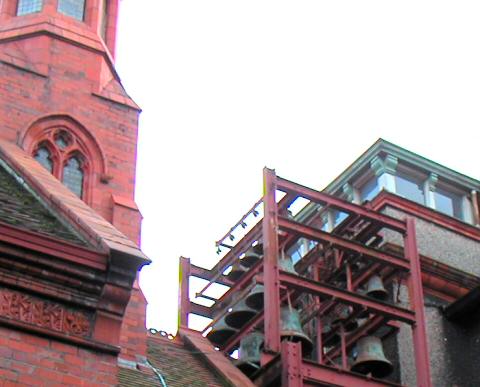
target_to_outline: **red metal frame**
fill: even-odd
[[[414,221],[411,217],[405,221],[394,218],[367,207],[357,205],[308,188],[276,176],[275,171],[264,168],[264,215],[261,225],[257,224],[243,239],[239,241],[211,271],[196,268],[191,271],[189,260],[181,259],[180,326],[186,326],[189,311],[213,318],[211,326],[226,313],[226,309],[245,294],[253,280],[264,284],[264,308],[219,349],[227,354],[237,347],[242,337],[252,330],[263,326],[264,336],[264,357],[255,380],[258,386],[277,372],[283,386],[298,387],[312,385],[379,386],[396,385],[388,381],[378,380],[353,373],[348,370],[347,357],[348,352],[358,339],[386,325],[388,335],[397,331],[397,321],[411,325],[412,330],[418,386],[431,387],[423,297],[422,276],[416,242]],[[302,358],[300,343],[280,342],[280,306],[288,300],[293,304],[297,303],[303,294],[313,296],[313,303],[308,312],[315,321],[317,353],[317,363]],[[222,275],[223,271],[251,246],[254,241],[263,242],[263,262],[259,262],[237,281],[231,284],[230,290],[217,300],[210,309],[191,302],[188,297],[188,275],[195,275],[208,280],[208,284],[197,294],[201,295],[213,283],[229,283]],[[352,318],[365,311],[370,313],[369,321],[349,334],[339,327],[341,342],[324,353],[321,317],[340,304],[353,306]],[[380,272],[389,283],[396,278],[397,283],[407,283],[410,299],[409,309],[367,297],[356,290],[372,276]],[[279,270],[278,259],[281,249],[288,248],[301,238],[317,242],[320,248],[302,258],[297,266],[302,274],[298,275]],[[312,226],[321,212],[316,211],[315,205],[322,206],[322,211],[333,209],[349,215],[333,232],[326,232]],[[402,251],[381,250],[368,244],[372,239],[381,240],[377,235],[382,229],[401,234],[405,243]],[[301,222],[282,216],[287,207],[299,197],[310,199],[311,215]],[[322,277],[322,264],[319,257],[328,253],[332,258],[335,266],[330,277]],[[346,273],[346,288],[341,287],[330,279],[338,275],[341,264]],[[367,265],[359,273],[351,269],[351,259],[359,259]],[[327,362],[340,354],[342,358],[342,367],[328,366]],[[286,195],[278,204],[275,196],[278,191],[285,191]],[[311,267],[309,279],[304,273]]]

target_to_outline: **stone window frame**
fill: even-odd
[[[61,181],[63,181],[63,170],[67,162],[73,157],[77,157],[81,163],[81,167],[83,174],[82,195],[81,199],[91,206],[92,203],[93,189],[97,182],[108,184],[111,179],[107,172],[106,159],[100,146],[93,134],[77,121],[68,115],[54,115],[45,117],[39,119],[29,126],[19,138],[19,144],[26,152],[34,157],[36,152],[40,146],[46,146],[50,152],[54,166],[52,174]],[[64,134],[69,137],[70,144],[62,150],[56,143],[55,138],[60,134]]]
[[[81,199],[85,199],[85,195],[88,191],[89,181],[89,177],[91,174],[91,165],[84,149],[85,148],[79,139],[73,134],[71,132],[68,127],[62,126],[56,126],[48,129],[42,135],[38,137],[36,143],[31,152],[31,154],[34,158],[40,147],[46,147],[50,152],[53,165],[53,169],[52,174],[58,179],[63,182],[64,178],[64,171],[67,164],[72,158],[76,158],[80,164],[80,168],[83,174],[82,189]],[[57,137],[62,136],[68,137],[68,141],[66,147],[63,148],[57,144]]]

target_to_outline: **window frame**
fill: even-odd
[[[40,4],[39,8],[33,11],[29,12],[18,13],[20,12],[21,3],[29,0],[17,0],[15,10],[15,16],[21,16],[30,15],[42,12],[45,4],[45,0],[30,0],[33,2],[38,1]]]
[[[50,148],[51,153],[55,156],[54,171],[53,175],[62,181],[61,168],[62,160],[76,150],[83,156],[84,178],[82,200],[91,206],[94,194],[93,190],[95,185],[99,183],[108,184],[113,177],[108,172],[106,158],[104,153],[93,133],[86,128],[79,122],[68,115],[60,114],[56,114],[42,117],[33,122],[22,134],[19,138],[19,145],[29,154],[33,157],[37,148],[41,144],[47,144]],[[65,132],[72,140],[72,145],[59,152],[55,143],[55,134],[59,129]]]

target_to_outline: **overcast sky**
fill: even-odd
[[[147,326],[174,332],[176,328],[178,256],[191,257],[193,263],[210,267],[217,261],[214,244],[262,194],[262,167],[275,168],[279,175],[320,190],[380,137],[478,179],[480,174],[480,1],[418,1],[358,0],[351,1],[181,0],[122,0],[117,51],[117,68],[127,90],[141,108],[136,200],[143,214],[142,248],[154,263],[142,271],[141,284],[149,303]]]

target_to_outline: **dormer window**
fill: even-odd
[[[43,0],[18,0],[17,13],[18,16],[34,13],[39,12],[42,10],[43,2]]]
[[[58,0],[58,12],[74,18],[83,22],[84,18],[85,4],[85,0]]]

